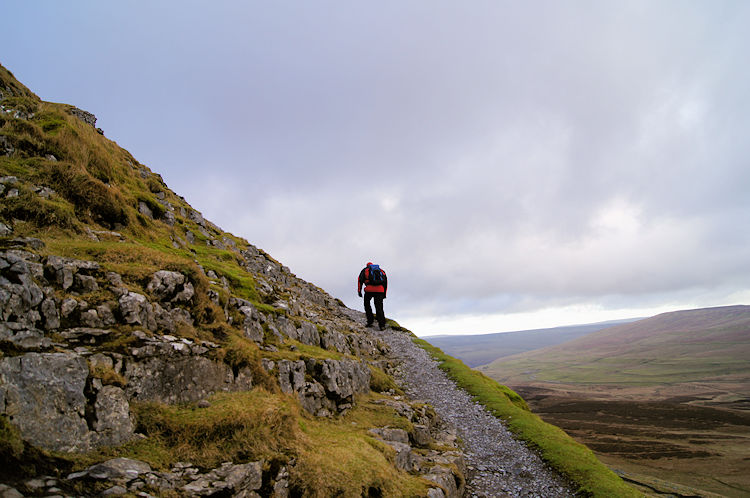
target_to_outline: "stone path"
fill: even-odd
[[[374,335],[390,345],[392,358],[402,363],[397,374],[409,397],[431,403],[445,422],[455,427],[458,435],[462,439],[468,468],[466,497],[572,497],[574,493],[561,477],[542,461],[540,457],[522,443],[516,440],[499,420],[486,411],[484,407],[474,402],[468,394],[447,377],[425,351],[414,344],[409,335],[389,329],[383,331],[372,331]]]

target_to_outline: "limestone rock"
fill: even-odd
[[[134,350],[132,353],[136,360],[127,362],[124,374],[128,383],[126,390],[128,397],[140,400],[158,401],[171,404],[176,403],[194,402],[207,398],[215,392],[248,390],[252,388],[252,375],[249,369],[242,369],[235,374],[229,366],[195,354],[200,351],[201,346],[187,344],[180,341],[151,344]]]
[[[175,271],[160,270],[155,273],[152,278],[147,287],[147,291],[153,294],[159,301],[178,302],[186,302],[190,300],[194,294],[194,289],[192,285],[183,274]]]
[[[283,335],[293,340],[299,340],[299,335],[297,329],[292,322],[285,316],[280,316],[275,319],[274,324],[276,329]]]
[[[0,322],[0,341],[6,341],[11,343],[16,347],[25,350],[37,350],[49,348],[51,345],[51,340],[45,336],[43,331],[32,327],[28,327],[22,324],[14,322]]]
[[[156,321],[152,304],[148,300],[144,295],[133,292],[128,292],[119,298],[120,311],[122,317],[126,324],[145,326],[148,330],[155,331],[157,327]]]
[[[326,349],[333,350],[346,354],[352,354],[345,335],[335,330],[326,330],[320,337],[321,346]]]
[[[50,255],[45,262],[45,274],[49,276],[52,282],[55,282],[65,290],[71,288],[75,282],[75,275],[79,273],[83,276],[91,276],[91,273],[99,270],[99,264],[95,262],[79,260]]]
[[[85,451],[90,449],[87,424],[84,417],[86,400],[83,394],[89,369],[84,358],[74,354],[64,353],[29,353],[16,357],[0,358],[0,391],[5,401],[3,412],[20,431],[24,439],[37,446],[48,449],[65,452],[76,451]]]
[[[401,429],[397,429],[386,427],[382,428],[378,428],[370,429],[368,432],[385,441],[390,441],[402,443],[409,444],[409,435],[405,430]]]
[[[305,362],[301,360],[296,361],[280,360],[278,363],[278,377],[281,390],[286,393],[298,392],[304,387],[305,379]]]
[[[78,108],[71,105],[69,109],[70,114],[71,114],[85,123],[90,125],[93,127],[95,126],[97,119],[95,115],[87,111]]]
[[[308,369],[314,372],[313,376],[321,381],[328,393],[341,400],[351,400],[353,395],[368,392],[371,373],[367,365],[349,359],[337,360],[326,359],[321,361],[311,361],[308,366],[313,366]]]
[[[450,468],[437,465],[433,467],[431,473],[421,476],[424,478],[441,486],[445,493],[446,498],[458,498],[463,495],[459,491],[459,486],[457,482],[456,476],[454,476]]]
[[[112,446],[121,444],[129,440],[133,437],[135,425],[124,390],[115,386],[108,385],[102,387],[97,394],[94,406],[96,419],[92,427],[96,432],[94,446]]]
[[[302,406],[307,412],[320,417],[324,417],[329,416],[336,411],[336,403],[327,397],[325,389],[320,383],[314,381],[310,382],[305,382],[298,393],[298,397]]]
[[[145,202],[141,201],[139,201],[138,206],[138,212],[142,215],[153,220],[154,216],[152,211],[149,207]]]
[[[86,474],[91,478],[101,480],[129,481],[143,474],[151,471],[151,467],[145,462],[127,458],[116,458],[91,466],[86,470]]]
[[[306,321],[297,329],[298,340],[304,344],[315,346],[320,346],[320,336],[318,331],[316,327],[311,323]]]
[[[264,336],[264,332],[260,319],[261,321],[260,315],[256,308],[249,303],[240,307],[239,310],[245,317],[242,325],[243,332],[246,337],[258,343],[263,342]]]

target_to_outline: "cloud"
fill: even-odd
[[[750,124],[750,72],[741,64],[749,39],[750,6],[740,3],[667,2],[517,3],[482,1],[469,3],[441,2],[382,2],[373,7],[335,2],[287,5],[221,3],[180,8],[164,3],[145,11],[125,4],[107,8],[53,7],[45,17],[21,2],[14,3],[16,23],[3,29],[6,35],[29,43],[12,44],[10,69],[44,98],[72,103],[96,112],[106,132],[148,165],[213,222],[263,248],[296,272],[356,308],[355,279],[365,261],[374,260],[387,269],[392,286],[385,310],[424,323],[430,315],[458,324],[462,317],[530,316],[535,312],[597,310],[626,312],[683,304],[720,304],[745,295],[750,277],[750,195],[750,143],[745,136]],[[33,24],[42,35],[32,39],[22,33]],[[95,30],[97,43],[84,35]]]

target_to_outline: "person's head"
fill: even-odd
[[[367,262],[366,265],[368,267],[374,264],[371,262]]]

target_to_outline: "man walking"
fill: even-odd
[[[367,324],[368,328],[373,325],[374,319],[370,301],[374,299],[377,320],[380,330],[384,330],[385,326],[385,317],[383,309],[383,301],[386,297],[387,287],[387,279],[385,271],[375,264],[369,261],[359,274],[358,281],[358,296],[362,298],[362,286],[365,286],[364,302]]]

